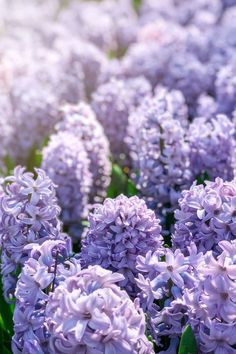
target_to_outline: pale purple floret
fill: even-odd
[[[120,289],[116,284],[124,278],[121,274],[113,273],[98,266],[88,266],[90,267],[79,272],[75,276],[67,278],[64,282],[60,284],[50,296],[46,308],[46,322],[48,326],[50,334],[49,345],[49,353],[96,353],[101,354],[105,353],[124,354],[133,353],[135,354],[142,353],[146,354],[153,353],[152,346],[145,336],[145,319],[144,314],[140,307],[137,298],[133,303],[128,296],[126,292]]]
[[[234,240],[236,236],[236,220],[235,216],[236,204],[236,183],[235,179],[230,182],[225,182],[220,178],[216,178],[214,182],[206,182],[206,186],[193,184],[190,189],[183,192],[179,202],[179,208],[175,212],[175,217],[177,221],[175,225],[175,232],[173,233],[172,240],[174,248],[179,248],[185,253],[187,252],[187,248],[192,241],[196,244],[198,251],[206,253],[205,252],[212,249],[217,255],[219,252],[219,248],[218,243],[223,240]]]
[[[215,116],[217,112],[217,105],[215,100],[212,96],[208,95],[205,93],[204,93],[200,95],[197,101],[196,116],[199,117],[211,118]]]
[[[132,110],[141,103],[142,99],[146,96],[150,96],[151,92],[151,88],[148,82],[143,77],[138,77],[138,78],[126,80],[112,78],[108,83],[101,85],[93,95],[92,107],[96,114],[98,120],[100,121],[109,140],[111,145],[111,149],[114,159],[120,161],[125,159],[124,155],[128,155],[128,150],[126,145],[124,142],[128,121],[128,117]]]
[[[26,353],[24,354],[48,353],[48,343],[49,333],[47,324],[45,322],[45,310],[48,299],[49,293],[54,291],[57,286],[68,277],[75,275],[80,271],[80,263],[74,258],[69,259],[71,252],[71,243],[69,238],[65,236],[65,240],[51,240],[45,241],[42,245],[30,244],[25,248],[30,252],[30,257],[26,262],[20,275],[17,283],[15,295],[16,297],[16,304],[14,314],[14,335],[12,341],[12,350],[14,354]]]
[[[234,125],[224,114],[203,118],[197,118],[190,124],[187,136],[190,148],[190,156],[191,170],[195,176],[203,175],[205,172],[209,179],[213,181],[216,177],[220,177],[226,180],[231,180],[234,176],[236,165],[235,155],[236,151],[235,136],[235,130]]]
[[[83,265],[98,264],[107,269],[121,273],[126,278],[118,284],[125,289],[130,295],[135,296],[137,289],[135,285],[134,277],[136,277],[138,272],[135,266],[136,259],[138,255],[145,255],[149,250],[162,249],[162,243],[161,229],[158,218],[156,219],[154,212],[147,208],[145,202],[136,196],[129,198],[123,195],[119,195],[116,199],[106,199],[104,203],[95,207],[95,212],[90,214],[89,220],[90,225],[82,246],[81,257]]]
[[[64,132],[59,132],[51,136],[48,146],[44,148],[42,154],[43,154],[42,167],[57,186],[56,194],[57,192],[58,202],[62,209],[62,219],[65,224],[69,225],[77,222],[86,216],[89,202],[89,197],[92,184],[92,175],[90,171],[90,162],[86,151],[82,141],[79,140],[76,135],[66,131]]]
[[[26,245],[33,242],[39,244],[48,239],[61,239],[61,223],[59,220],[60,209],[55,196],[55,186],[50,178],[40,169],[35,169],[35,176],[33,173],[25,172],[25,168],[18,166],[14,170],[14,175],[5,178],[3,186],[4,192],[1,196],[0,206],[1,210],[1,220],[0,227],[2,254],[2,272],[4,293],[5,299],[11,299],[13,295],[18,272],[28,257],[28,253],[24,250]]]

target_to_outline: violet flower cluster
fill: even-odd
[[[62,209],[62,221],[67,225],[77,222],[85,217],[87,213],[90,193],[92,185],[92,175],[90,169],[90,161],[83,142],[75,135],[66,131],[60,131],[56,134],[52,135],[48,144],[43,150],[42,168],[46,171],[48,175],[57,186],[56,194],[57,194],[59,204]]]
[[[128,154],[127,146],[123,143],[125,139],[129,113],[139,104],[144,97],[151,94],[151,88],[148,82],[143,77],[127,80],[112,79],[108,82],[98,87],[97,91],[93,94],[92,107],[96,114],[98,120],[100,121],[109,140],[114,159],[122,162]]]
[[[235,240],[231,242],[225,240],[219,242],[220,254],[216,257],[212,251],[208,251],[203,258],[199,257],[198,261],[198,265],[193,288],[189,289],[185,288],[183,294],[183,303],[187,309],[187,314],[189,318],[189,322],[194,330],[198,343],[199,353],[235,353],[236,337],[234,332],[236,324],[235,317],[236,300],[235,293],[236,295],[235,270],[236,272],[235,255],[236,247]]]
[[[50,335],[47,324],[45,320],[45,311],[49,296],[49,293],[53,292],[58,285],[68,277],[75,275],[80,271],[80,263],[74,258],[70,259],[71,250],[70,239],[63,240],[47,240],[40,245],[32,244],[27,245],[25,249],[30,253],[30,257],[26,262],[20,275],[17,283],[15,295],[16,297],[16,303],[14,313],[14,335],[12,341],[12,350],[14,354],[18,354],[23,353],[27,354],[32,353],[38,354],[48,353],[48,339]]]
[[[1,256],[2,263],[1,267],[4,295],[7,300],[12,298],[18,274],[28,257],[28,253],[25,249],[25,246],[30,243],[40,244],[49,239],[55,240],[63,238],[61,234],[61,223],[59,220],[60,209],[55,196],[55,185],[42,169],[35,169],[35,177],[33,173],[25,172],[25,168],[18,166],[14,170],[14,175],[5,178],[0,200],[0,211],[1,215],[0,228]]]
[[[197,268],[198,259],[202,255],[197,255],[195,246],[191,245],[188,256],[185,257],[182,252],[178,249],[174,251],[170,249],[155,250],[154,252],[148,251],[146,255],[137,257],[136,266],[139,272],[136,281],[140,290],[139,295],[142,305],[147,315],[147,328],[148,332],[152,337],[159,349],[163,349],[162,353],[176,353],[178,349],[179,339],[185,326],[188,322],[188,318],[186,312],[187,308],[183,301],[183,293],[185,289],[191,289],[194,287],[195,275]],[[165,339],[168,338],[168,346]]]
[[[144,103],[143,107],[136,111],[137,115],[136,119],[138,126],[135,133],[131,132],[135,139],[134,149],[137,146],[135,167],[137,166],[139,172],[138,185],[142,193],[153,208],[158,209],[162,207],[171,208],[176,206],[181,190],[186,189],[191,184],[192,176],[189,157],[190,151],[190,147],[186,140],[184,127],[181,124],[170,112],[164,110],[161,103],[159,104],[158,96]]]
[[[123,275],[106,270],[98,266],[91,266],[79,272],[74,276],[68,277],[65,281],[61,283],[49,297],[45,313],[47,325],[50,333],[48,353],[81,353],[86,352],[102,354],[103,353],[125,354],[132,353],[142,353],[146,354],[153,353],[152,345],[145,336],[145,317],[137,299],[133,303],[130,299],[125,291],[120,289],[116,284],[124,279]]]
[[[136,259],[138,255],[144,255],[150,250],[162,248],[162,243],[161,228],[158,220],[152,210],[148,209],[144,201],[135,196],[129,198],[123,195],[121,195],[114,199],[106,199],[103,204],[95,206],[94,212],[89,215],[89,227],[82,244],[81,257],[82,264],[87,266],[93,264],[99,265],[106,269],[119,272],[126,277],[118,284],[127,291],[131,296],[135,296],[137,290],[134,279],[137,275],[137,270],[135,266]]]
[[[226,116],[221,114],[210,118],[197,118],[190,124],[188,133],[187,134],[190,147],[190,158],[191,170],[194,176],[204,175],[204,173],[207,173],[209,179],[212,180],[219,176],[225,180],[232,180],[234,176],[236,165],[235,155],[236,151],[235,136],[235,130],[234,125]]]
[[[62,120],[56,127],[57,131],[65,131],[74,135],[78,140],[82,142],[87,154],[90,164],[89,169],[92,176],[92,185],[90,193],[90,203],[101,201],[106,195],[106,191],[110,181],[111,168],[110,157],[109,143],[104,133],[103,129],[89,105],[81,102],[79,105],[68,105],[63,107],[62,112]]]
[[[206,186],[193,184],[190,189],[182,192],[182,196],[179,201],[179,208],[175,212],[175,217],[177,221],[175,225],[175,230],[172,236],[173,247],[176,249],[181,249],[186,255],[187,249],[191,242],[195,243],[198,251],[204,253],[211,250],[216,254],[218,254],[220,250],[218,245],[220,241],[226,240],[229,241],[234,240],[236,235],[235,212],[236,190],[236,181],[235,179],[230,182],[225,182],[220,178],[216,178],[214,182],[206,181]]]

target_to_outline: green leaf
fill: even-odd
[[[129,179],[128,178],[127,187],[127,195],[130,196],[134,196],[138,194],[138,191],[136,187],[133,182]]]
[[[211,180],[210,179],[209,175],[206,170],[204,173],[200,174],[196,177],[197,185],[203,184],[204,185],[205,185],[205,181],[207,180]]]
[[[6,155],[8,156],[5,156],[3,160],[4,162],[4,164],[6,168],[7,175],[13,174],[12,173],[13,169],[14,171],[15,164],[13,160],[12,160],[10,156]]]
[[[185,329],[183,333],[181,338],[180,343],[178,354],[197,354],[197,345],[196,340],[194,334],[190,325],[188,325]]]
[[[118,196],[120,194],[126,194],[128,179],[127,177],[122,170],[117,164],[113,164],[112,169],[111,182],[108,188],[107,192],[107,196],[110,198],[114,198]]]
[[[142,3],[142,0],[133,0],[133,5],[135,10],[138,11]]]
[[[112,169],[111,182],[108,188],[107,193],[107,197],[112,198],[114,198],[121,194],[123,194],[129,197],[136,195],[137,195],[137,189],[133,182],[128,178],[127,174],[123,171],[121,167],[116,164],[113,164]]]
[[[0,278],[0,312],[3,322],[3,328],[7,334],[8,335],[11,337],[13,334],[13,322],[12,318],[13,314],[13,309],[12,305],[7,304],[5,301],[3,294],[2,284],[2,280]]]

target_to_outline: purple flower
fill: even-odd
[[[100,121],[109,140],[111,145],[111,149],[114,159],[123,161],[124,155],[128,155],[127,147],[124,141],[126,134],[129,113],[139,104],[145,96],[149,96],[151,93],[151,88],[148,82],[144,78],[138,77],[138,78],[127,80],[126,81],[113,78],[107,83],[101,85],[93,95],[92,107],[96,114],[98,120]]]
[[[183,293],[185,289],[192,289],[195,280],[194,273],[196,268],[200,262],[200,258],[195,258],[199,261],[191,263],[193,257],[194,249],[192,248],[188,257],[185,257],[179,249],[174,252],[169,249],[164,249],[160,251],[149,251],[146,255],[137,257],[136,267],[139,272],[136,280],[137,284],[140,289],[139,296],[142,305],[147,315],[147,328],[148,332],[153,338],[156,344],[164,349],[169,353],[177,348],[182,331],[184,326],[187,322],[187,318],[186,314],[187,306],[183,301]],[[168,348],[163,340],[167,335],[171,340],[170,344]]]
[[[90,225],[82,246],[81,257],[83,265],[98,264],[104,268],[119,272],[124,275],[125,279],[119,283],[121,287],[125,288],[128,293],[133,296],[136,294],[136,289],[134,277],[137,276],[138,271],[136,270],[135,263],[138,255],[144,255],[150,250],[154,250],[162,247],[162,236],[160,235],[161,229],[158,218],[156,219],[154,212],[148,209],[144,201],[135,196],[130,198],[120,194],[116,199],[106,199],[104,203],[95,207],[95,211],[89,215],[89,221]]]
[[[19,166],[14,169],[14,175],[5,178],[3,187],[4,191],[1,197],[1,222],[0,226],[1,232],[2,260],[2,271],[4,291],[4,295],[6,299],[13,297],[15,284],[17,276],[17,269],[22,266],[28,257],[28,252],[24,250],[26,245],[33,242],[39,244],[48,239],[60,239],[61,224],[58,218],[60,211],[55,195],[55,185],[42,169],[35,169],[35,176],[31,173],[25,172],[25,168]]]
[[[71,251],[71,246],[70,239],[65,236],[64,240],[46,240],[42,245],[32,244],[27,245],[26,249],[30,254],[29,259],[26,261],[18,280],[15,293],[16,299],[16,304],[14,314],[14,335],[12,341],[12,349],[14,354],[19,353],[43,353],[47,352],[49,332],[45,320],[45,310],[48,299],[49,292],[54,290],[57,286],[69,276],[77,274],[80,269],[80,264],[75,258],[69,259]]]
[[[233,62],[228,65],[221,68],[219,71],[217,76],[215,85],[216,89],[216,99],[218,106],[218,111],[222,113],[228,114],[230,115],[235,108],[236,90],[235,70],[236,66],[235,66],[234,62]]]
[[[179,248],[186,254],[188,245],[192,242],[195,243],[199,252],[205,252],[209,250],[212,250],[217,253],[219,252],[219,241],[225,240],[229,241],[235,239],[236,234],[235,217],[235,203],[236,187],[235,180],[228,182],[224,182],[221,178],[216,178],[215,182],[206,182],[206,186],[193,184],[190,189],[183,192],[179,202],[179,209],[175,211],[175,216],[177,220],[175,227],[175,231],[172,237],[173,244],[175,248]]]
[[[111,164],[109,159],[110,157],[109,144],[102,127],[97,120],[95,115],[88,104],[82,103],[75,105],[68,105],[63,107],[62,114],[62,120],[56,127],[57,131],[65,131],[74,135],[82,142],[87,153],[88,158],[90,161],[89,169],[92,175],[93,183],[90,194],[90,200],[92,204],[95,201],[99,201],[106,196],[106,191],[110,182]]]
[[[77,138],[77,136],[67,131],[63,132],[60,131],[56,134],[51,136],[48,146],[43,149],[43,156],[42,167],[48,174],[54,183],[58,186],[56,191],[59,203],[62,209],[62,219],[66,224],[75,223],[80,220],[86,215],[89,201],[89,197],[92,184],[92,176],[90,170],[90,162],[86,151],[82,141]]]
[[[67,278],[64,282],[60,284],[50,296],[46,308],[46,322],[48,326],[50,334],[49,345],[49,353],[58,353],[73,352],[76,350],[101,353],[147,353],[153,353],[152,348],[145,336],[145,318],[137,300],[133,303],[129,298],[126,292],[122,290],[115,284],[123,279],[122,274],[117,274],[101,268],[100,266],[91,266],[88,268],[78,272],[76,276]]]
[[[211,180],[217,177],[220,177],[227,180],[231,180],[234,176],[234,171],[236,166],[235,155],[236,150],[235,139],[235,131],[233,123],[224,115],[217,115],[216,117],[206,118],[196,118],[189,127],[189,131],[187,135],[190,147],[190,155],[191,169],[195,177],[196,176],[206,173]]]
[[[162,103],[155,98],[144,101],[143,106],[138,109],[136,119],[137,125],[136,130],[131,127],[132,122],[130,118],[130,127],[131,145],[132,156],[134,160],[133,164],[139,171],[138,185],[142,193],[150,205],[158,210],[162,209],[161,213],[163,213],[163,207],[170,209],[176,206],[181,190],[188,188],[192,179],[192,175],[190,169],[189,152],[189,147],[186,141],[185,130],[177,119],[174,119],[173,115],[167,111],[163,112]]]

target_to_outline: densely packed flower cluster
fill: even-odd
[[[3,189],[1,192],[0,202],[1,214],[0,233],[2,267],[1,267],[3,280],[4,294],[6,298],[11,298],[14,293],[15,284],[20,268],[28,258],[28,252],[25,251],[25,246],[30,243],[40,244],[49,239],[59,239],[62,237],[61,233],[61,223],[59,219],[60,207],[59,209],[55,195],[55,185],[42,169],[35,169],[36,177],[31,173],[25,172],[24,168],[17,166],[14,171],[14,175],[5,178],[2,185]]]
[[[86,353],[97,354],[137,354],[167,353],[236,354],[235,320],[236,300],[235,281],[236,221],[236,0],[102,0],[98,1],[72,0],[0,0],[0,221],[1,277],[3,292],[0,296],[0,347],[2,353],[27,354]],[[14,305],[4,302],[4,297],[7,302],[15,302],[13,332],[11,316]]]
[[[129,113],[140,103],[143,98],[151,93],[151,88],[148,82],[144,78],[140,77],[140,78],[131,79],[126,81],[118,79],[111,79],[111,81],[100,86],[93,96],[92,106],[99,120],[103,126],[105,132],[109,138],[114,159],[123,161],[122,160],[127,153],[127,148],[124,142],[128,121]]]
[[[63,107],[62,115],[63,115],[62,121],[56,126],[57,131],[66,131],[73,134],[78,139],[82,142],[87,153],[90,163],[90,172],[91,172],[93,181],[90,193],[90,202],[98,201],[105,197],[107,188],[110,182],[111,167],[110,158],[109,144],[102,127],[97,120],[94,113],[88,105],[82,102],[77,105],[68,105]]]
[[[160,224],[153,211],[147,208],[144,201],[140,199],[136,196],[129,198],[123,195],[119,195],[116,199],[106,199],[104,203],[95,207],[95,211],[89,215],[89,227],[82,246],[81,255],[81,260],[84,265],[97,264],[106,269],[119,272],[125,276],[125,279],[119,283],[130,295],[135,296],[137,291],[134,278],[137,274],[135,263],[138,255],[145,255],[148,250],[154,250],[162,247],[162,240]]]
[[[62,283],[58,286],[54,292],[49,298],[46,308],[46,321],[51,335],[49,341],[49,353],[55,353],[76,352],[76,350],[82,352],[113,353],[152,353],[152,345],[145,336],[145,318],[137,300],[133,303],[130,299],[125,291],[121,290],[115,283],[124,280],[124,275],[113,273],[98,266],[91,266],[86,269],[79,272],[75,276],[69,277]]]
[[[57,196],[62,209],[62,219],[66,225],[82,219],[86,215],[89,199],[90,190],[92,185],[92,175],[90,169],[90,162],[86,151],[82,141],[80,140],[74,135],[67,131],[63,131],[51,136],[48,146],[43,149],[43,156],[42,167],[48,174],[52,180],[57,186]]]
[[[235,179],[230,182],[225,182],[220,178],[216,178],[214,182],[206,182],[206,186],[193,184],[190,189],[183,192],[179,202],[180,208],[175,211],[175,216],[177,220],[175,227],[175,231],[172,239],[174,247],[186,252],[191,242],[195,242],[198,251],[203,252],[211,250],[218,254],[219,252],[219,242],[225,240],[229,241],[234,239],[236,234],[235,223],[235,208],[236,194],[236,181]]]

